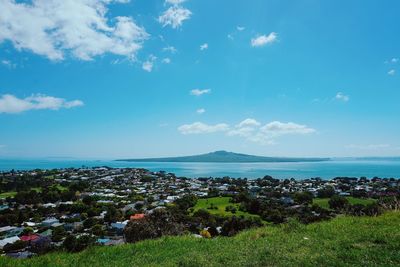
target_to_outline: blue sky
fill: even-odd
[[[0,0],[0,157],[33,157],[64,156],[90,158],[142,157],[197,154],[221,149],[252,154],[277,156],[400,156],[400,87],[400,31],[399,1],[341,1],[191,0],[146,0],[118,1],[104,0],[70,1],[47,0],[25,1]]]

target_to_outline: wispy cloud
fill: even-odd
[[[239,31],[244,31],[245,29],[246,28],[242,26],[238,26],[235,28]]]
[[[171,63],[171,59],[169,58],[163,58],[162,61],[162,63],[166,64],[170,64]]]
[[[194,89],[190,91],[190,94],[196,96],[200,96],[204,94],[208,94],[211,93],[211,89]]]
[[[142,63],[142,69],[148,72],[152,72],[154,64],[157,58],[157,57],[153,56],[155,55],[150,55],[146,61]]]
[[[165,11],[164,11],[162,15],[160,15],[158,19],[159,23],[161,23],[163,27],[168,26],[170,26],[175,29],[181,27],[184,21],[189,19],[191,17],[192,13],[191,11],[179,5],[174,5],[170,7]]]
[[[388,71],[388,75],[391,75],[392,76],[396,74],[396,73],[395,69],[392,69]]]
[[[143,27],[138,26],[132,18],[124,16],[109,17],[107,6],[113,2],[122,3],[126,1],[95,0],[87,1],[28,1],[27,3],[13,0],[2,0],[0,12],[0,41],[10,41],[17,50],[28,50],[36,54],[44,56],[52,60],[63,60],[69,54],[81,60],[91,60],[96,56],[109,53],[134,59],[137,53],[142,47],[143,43],[149,36]]]
[[[251,39],[251,46],[255,47],[259,47],[264,46],[268,44],[271,44],[277,41],[277,33],[273,32],[269,33],[271,34],[265,35],[261,35]]]
[[[200,50],[202,51],[208,49],[208,43],[203,43],[205,44],[200,45]]]
[[[348,102],[350,99],[350,97],[341,92],[338,92],[335,97],[336,100],[344,102]]]
[[[9,60],[3,60],[2,59],[1,64],[11,69],[15,69],[17,65],[11,61]]]
[[[31,96],[24,98],[19,98],[13,95],[9,94],[5,94],[0,97],[0,113],[10,113],[12,114],[19,113],[31,110],[43,110],[47,109],[52,110],[58,110],[63,108],[67,109],[75,107],[83,106],[85,104],[80,100],[68,101],[64,99],[40,94],[35,94]]]
[[[161,50],[169,52],[175,54],[173,53],[177,53],[178,50],[173,46],[167,46],[165,47]]]
[[[206,112],[207,111],[203,108],[199,108],[201,109],[197,109],[196,111],[198,114],[202,114]]]

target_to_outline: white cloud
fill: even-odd
[[[347,102],[351,99],[350,98],[349,96],[342,93],[343,92],[338,92],[335,97],[335,99],[339,101]]]
[[[196,123],[181,125],[183,126],[178,127],[178,131],[185,135],[188,134],[202,134],[207,133],[224,132],[229,130],[229,125],[224,123],[214,124],[216,125],[210,125],[200,122],[194,122]]]
[[[211,89],[194,89],[190,91],[190,94],[196,96],[202,96],[200,95],[211,93]]]
[[[268,35],[261,35],[251,39],[251,45],[254,47],[258,47],[265,46],[263,45],[274,43],[276,40],[277,42],[277,33],[273,32],[272,32]]]
[[[237,30],[240,31],[244,31],[245,29],[245,27],[241,26],[237,26]]]
[[[235,126],[239,128],[241,127],[245,127],[249,126],[252,127],[259,126],[262,124],[256,120],[251,118],[248,118],[242,121],[238,124]]]
[[[13,95],[9,94],[5,94],[0,97],[0,113],[19,113],[30,110],[44,110],[42,109],[58,110],[64,108],[68,109],[75,107],[83,106],[85,104],[80,100],[66,101],[65,99],[39,94],[35,94],[29,97],[23,98],[19,98]]]
[[[200,45],[200,50],[202,51],[208,49],[208,43],[203,43],[205,44]]]
[[[397,63],[399,59],[397,58],[392,58],[391,61],[393,63]]]
[[[158,20],[163,26],[164,27],[169,25],[173,28],[175,29],[180,27],[181,25],[182,27],[183,22],[191,17],[192,13],[191,11],[187,9],[180,6],[175,5],[171,7],[170,7],[160,16],[159,16]]]
[[[144,62],[143,61],[142,68],[142,69],[148,72],[151,72],[153,69],[154,63],[156,60],[158,58],[153,55],[150,55],[148,59]]]
[[[52,60],[64,60],[67,53],[81,60],[90,60],[99,55],[109,53],[134,59],[136,54],[141,48],[143,43],[149,36],[144,29],[136,24],[132,18],[121,16],[109,18],[107,6],[113,2],[123,3],[128,1],[96,0],[71,0],[67,1],[53,0],[34,0],[28,3],[17,3],[12,0],[1,0],[0,19],[0,42],[10,41],[17,50],[28,50],[36,54],[44,56]]]
[[[395,69],[392,69],[388,71],[388,75],[392,75],[391,76],[395,75],[396,72]]]
[[[191,124],[185,124],[178,128],[179,131],[184,134],[192,134],[222,132],[231,137],[236,136],[244,138],[247,141],[254,142],[263,145],[271,145],[276,144],[275,138],[285,135],[303,135],[315,133],[316,130],[307,126],[290,122],[286,123],[275,121],[269,123],[261,127],[261,123],[253,119],[247,119],[230,128],[228,123],[222,123],[214,125],[208,125],[204,123],[198,122]]]
[[[234,38],[232,34],[229,34],[227,35],[228,39],[233,40],[234,40]]]
[[[169,58],[164,58],[163,60],[162,58],[162,63],[166,64],[170,64],[171,63],[171,59]]]
[[[175,47],[171,46],[166,46],[168,47],[164,47],[163,50],[164,51],[170,52],[174,54],[175,53],[178,51]]]
[[[267,124],[260,128],[260,131],[271,136],[278,136],[290,134],[306,134],[315,133],[316,131],[315,129],[308,127],[305,125],[298,124],[290,122],[286,123],[285,123],[278,121],[274,121]]]
[[[242,128],[238,128],[230,130],[227,134],[229,136],[235,136],[250,137],[253,133],[255,130],[255,128],[251,127],[240,127]]]
[[[198,114],[202,114],[206,112],[207,111],[203,108],[199,108],[201,109],[197,109],[196,111]]]
[[[166,0],[165,2],[168,4],[174,5],[178,5],[181,4],[187,0]]]

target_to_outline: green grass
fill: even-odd
[[[232,238],[199,239],[187,236],[179,237],[165,237],[160,239],[144,241],[134,244],[111,247],[94,247],[77,254],[59,253],[49,254],[27,260],[17,260],[4,257],[0,257],[0,266],[145,266],[400,266],[400,233],[398,229],[400,224],[400,212],[390,212],[378,217],[350,217],[342,216],[329,221],[307,225],[301,225],[297,223],[275,227],[264,227],[243,232]]]
[[[69,190],[68,189],[68,188],[63,186],[59,184],[58,183],[55,187],[62,192]]]
[[[208,211],[209,213],[224,216],[240,216],[242,215],[246,217],[258,217],[257,215],[253,215],[246,212],[240,211],[239,210],[239,204],[230,202],[228,201],[232,198],[228,197],[215,197],[213,198],[199,199],[196,204],[194,208],[194,212],[200,209],[204,209]],[[234,206],[236,209],[236,213],[227,212],[225,209],[228,206]],[[207,209],[212,205],[218,209]]]
[[[355,204],[359,204],[366,205],[371,204],[376,202],[376,200],[375,199],[367,198],[362,198],[346,197],[350,204],[354,205]],[[318,205],[323,208],[329,209],[329,198],[315,198],[313,201],[313,203]]]
[[[5,192],[0,194],[0,199],[4,199],[8,197],[13,197],[18,193],[14,191],[10,192]]]

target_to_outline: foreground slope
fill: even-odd
[[[4,258],[0,258],[0,266],[177,266],[320,266],[400,266],[400,212],[390,212],[378,217],[340,217],[327,222],[304,225],[296,223],[291,223],[277,227],[265,227],[244,232],[232,238],[200,239],[189,237],[170,237],[146,241],[131,245],[125,245],[114,247],[96,247],[77,254],[55,253],[26,260],[16,260]]]
[[[132,159],[120,159],[116,161],[146,162],[205,162],[228,163],[244,163],[267,162],[313,162],[326,161],[330,158],[299,158],[277,157],[272,157],[258,156],[236,153],[224,151],[217,151],[209,153],[199,155],[189,156],[176,157],[156,158]]]

